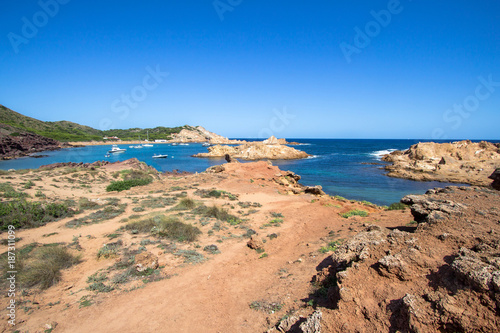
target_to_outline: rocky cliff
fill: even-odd
[[[500,144],[496,144],[484,141],[476,143],[467,140],[457,142],[440,144],[431,142],[421,143],[411,146],[407,151],[396,151],[383,157],[382,161],[392,162],[392,165],[385,166],[388,171],[388,176],[423,181],[431,181],[431,180],[487,186],[491,184],[491,180],[488,178],[500,165]]]
[[[0,129],[0,159],[11,159],[20,157],[47,150],[56,150],[64,146],[58,141],[35,134],[31,133],[26,133],[14,132],[13,128],[5,124],[1,124]]]
[[[285,160],[306,158],[310,155],[302,151],[284,145],[276,144],[271,144],[256,143],[252,144],[246,144],[234,147],[235,146],[215,145],[217,146],[208,147],[209,153],[201,153],[192,156],[197,157],[224,157],[228,155],[232,158],[239,158],[245,160],[256,160],[265,159],[274,160],[281,159]]]
[[[500,196],[498,191],[477,187],[449,187],[445,189],[430,190],[426,195],[405,197],[402,202],[410,205],[414,220],[410,226],[390,229],[371,225],[354,237],[344,242],[326,262],[330,264],[316,275],[313,283],[323,287],[334,310],[323,317],[323,324],[327,325],[331,332],[494,332],[499,330],[498,311],[500,307],[500,262],[497,255],[500,248],[499,233],[499,215]]]

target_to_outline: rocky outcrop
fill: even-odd
[[[63,147],[63,144],[55,140],[31,133],[17,133],[16,136],[8,135],[0,135],[0,159],[11,159],[30,155],[34,153],[49,150],[57,150]]]
[[[239,144],[247,142],[245,141],[235,140],[231,140],[227,138],[214,133],[207,130],[201,126],[196,127],[191,127],[187,129],[182,129],[179,133],[175,133],[171,134],[172,138],[171,142],[184,142],[182,143],[191,142],[209,142],[212,144]]]
[[[492,187],[498,190],[500,190],[500,168],[497,168],[488,178],[493,180]]]
[[[215,145],[217,146],[208,147],[209,153],[201,153],[192,156],[197,157],[224,157],[229,154],[233,158],[239,158],[245,160],[255,160],[266,159],[275,160],[279,159],[286,160],[307,158],[310,155],[302,151],[284,145],[276,144],[264,144],[261,143],[257,144],[246,144],[234,147],[235,146]]]
[[[500,241],[498,237],[500,233],[499,219],[500,195],[497,191],[481,187],[449,187],[444,189],[430,190],[426,195],[405,197],[402,201],[411,205],[413,216],[420,221],[413,230],[405,226],[391,230],[372,225],[343,243],[326,262],[330,263],[313,278],[313,283],[327,290],[329,306],[333,310],[325,319],[325,310],[322,321],[333,332],[487,332],[499,331],[498,312],[500,305]],[[439,213],[440,218],[431,218]]]
[[[402,198],[401,202],[410,206],[411,212],[416,222],[423,223],[421,222],[431,223],[435,223],[446,218],[448,218],[454,215],[460,215],[467,207],[461,203],[457,203],[447,199],[432,197],[428,195],[409,195]],[[457,190],[465,190],[468,188],[460,187],[447,187],[443,189],[428,190],[427,194],[448,193]]]
[[[419,143],[412,146],[406,151],[396,151],[384,156],[382,160],[393,164],[386,166],[387,176],[423,181],[438,181],[460,183],[485,186],[490,185],[491,181],[487,178],[500,166],[500,144],[495,144],[483,141],[476,143],[467,140],[457,142],[440,144],[431,142]]]

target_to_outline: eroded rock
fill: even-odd
[[[159,265],[157,256],[150,252],[141,252],[135,256],[135,265],[136,269],[138,272],[142,272],[148,269],[157,269]]]

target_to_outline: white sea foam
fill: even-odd
[[[368,154],[378,159],[380,159],[385,155],[390,154],[392,152],[398,150],[396,149],[388,149],[384,150],[381,150],[370,153]]]
[[[307,159],[314,159],[320,157],[317,155],[310,155],[312,156],[308,156]]]

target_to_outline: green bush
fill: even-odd
[[[33,202],[22,200],[6,202],[0,202],[0,229],[5,230],[11,224],[18,228],[32,228],[41,226],[48,222],[54,221],[62,218],[69,217],[74,215],[74,211],[65,204],[61,203],[54,203],[46,204],[38,202]]]
[[[107,186],[106,191],[110,192],[113,191],[124,191],[136,186],[141,186],[149,184],[152,182],[152,178],[150,176],[149,178],[131,179],[120,181],[115,181],[111,182],[111,184]]]
[[[405,204],[400,202],[394,202],[396,203],[392,203],[387,209],[388,210],[404,210],[409,207]]]
[[[28,194],[23,192],[19,192],[15,190],[12,186],[12,185],[5,183],[0,183],[0,196],[2,196],[6,198],[24,198],[28,196]]]
[[[332,252],[336,251],[341,243],[340,241],[333,241],[329,243],[328,244],[328,245],[319,249],[319,252],[322,253]]]
[[[161,237],[169,238],[174,240],[191,242],[196,240],[198,236],[202,233],[197,227],[181,222],[178,218],[174,217],[168,217],[166,218],[162,218],[157,224],[157,234]]]
[[[149,233],[156,225],[155,219],[153,218],[149,218],[147,219],[138,221],[134,221],[130,222],[125,225],[125,229],[128,230],[135,230],[140,233]]]
[[[345,218],[347,218],[353,216],[359,216],[364,217],[368,216],[368,213],[365,211],[356,209],[345,213],[341,213],[340,215]]]
[[[24,261],[22,270],[19,270],[19,280],[22,287],[33,287],[38,285],[42,289],[46,289],[60,281],[61,277],[61,270],[72,266],[80,262],[80,257],[73,255],[65,248],[58,245],[56,246],[49,246],[36,248]]]
[[[100,210],[93,212],[87,216],[75,219],[72,220],[66,223],[66,227],[72,228],[76,228],[84,225],[97,223],[111,219],[116,217],[122,214],[125,210],[126,204],[121,204],[116,207],[114,206],[107,206]]]
[[[204,216],[209,217],[215,218],[221,221],[226,221],[228,222],[238,220],[238,219],[235,215],[230,214],[228,210],[221,208],[218,207],[214,205],[215,206],[209,207],[205,207]]]
[[[136,232],[145,233],[151,233],[160,237],[163,237],[174,240],[191,242],[197,239],[201,232],[197,227],[182,222],[176,217],[161,215],[152,217],[139,221],[128,222],[124,229]]]
[[[191,210],[195,208],[196,207],[196,203],[193,199],[189,198],[183,198],[176,206],[171,209],[174,210]]]

